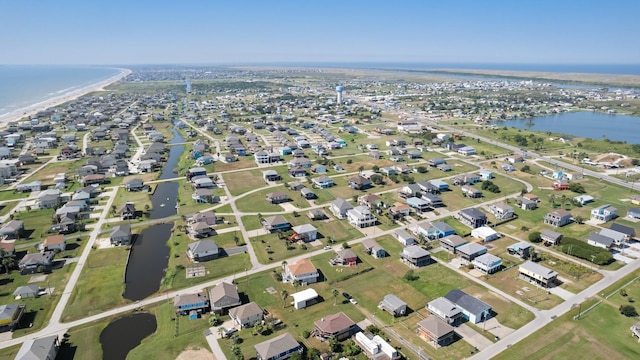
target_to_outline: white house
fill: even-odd
[[[349,223],[355,227],[360,228],[375,226],[377,219],[371,212],[368,207],[364,206],[358,206],[347,211],[347,216]]]
[[[475,268],[485,273],[490,274],[495,272],[499,270],[502,264],[501,262],[501,258],[497,256],[493,255],[489,253],[486,253],[482,255],[475,258],[472,262]]]
[[[312,288],[308,288],[308,289],[292,294],[293,299],[293,304],[295,309],[302,309],[310,305],[312,305],[316,298],[318,298],[318,293]]]
[[[317,282],[319,275],[318,271],[311,261],[308,259],[304,258],[292,264],[286,264],[285,269],[283,276],[282,275],[283,282],[292,282],[296,280],[302,284],[309,284]]]

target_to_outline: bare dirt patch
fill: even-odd
[[[178,355],[177,360],[216,360],[212,353],[204,349],[197,349],[199,350],[191,349],[187,349]]]

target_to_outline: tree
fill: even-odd
[[[224,327],[221,326],[217,328],[217,333],[218,331],[219,338],[223,338],[224,336],[224,331],[225,333]]]
[[[333,289],[332,292],[332,294],[334,298],[334,306],[337,305],[337,298],[339,294],[339,291],[337,289]]]
[[[551,207],[555,207],[556,195],[552,194],[550,196],[549,194],[549,198],[550,204],[553,206]]]
[[[148,213],[150,209],[150,208],[149,204],[145,204],[144,207],[145,213]]]
[[[364,166],[360,165],[362,166],[359,166],[358,170],[360,174],[361,174],[364,169]]]
[[[263,322],[256,322],[254,325],[253,330],[255,334],[260,335],[264,332],[264,327],[262,323]]]
[[[576,193],[582,194],[586,193],[586,189],[585,191],[583,184],[573,182],[569,184],[569,190]]]
[[[620,313],[628,317],[636,317],[638,314],[634,306],[630,305],[621,305],[619,308]]]
[[[219,321],[219,319],[218,315],[212,312],[208,320],[209,326],[212,327],[217,325]]]
[[[413,270],[409,270],[404,274],[403,279],[404,279],[408,281],[414,281],[420,278],[418,277],[420,276],[415,275],[415,273]]]
[[[538,243],[542,241],[540,232],[530,232],[528,236],[528,240],[531,242]]]
[[[111,214],[114,215],[116,214],[117,210],[117,209],[116,205],[112,205],[111,208]]]
[[[527,173],[531,171],[530,166],[528,165],[524,165],[521,169],[522,172],[526,172]]]
[[[283,301],[283,308],[287,307],[286,306],[286,299],[288,298],[289,294],[287,291],[288,290],[283,289],[281,292],[281,296]]]
[[[377,172],[379,171],[379,167],[376,165],[375,165],[372,167],[372,171]]]
[[[584,217],[579,215],[575,216],[574,217],[574,221],[579,224],[582,224],[584,221]]]
[[[10,273],[11,268],[15,267],[16,265],[15,255],[7,253],[2,249],[0,249],[0,259],[2,259],[1,263],[4,268],[7,275],[11,274]]]
[[[423,166],[418,166],[416,169],[418,173],[424,173],[428,172],[428,171],[427,167]]]
[[[334,337],[333,336],[328,339],[328,343],[332,352],[340,352],[341,350],[341,345],[339,341]]]

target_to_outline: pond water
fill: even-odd
[[[124,295],[124,298],[135,301],[143,299],[155,293],[159,290],[161,281],[163,277],[168,264],[168,258],[170,250],[165,244],[170,237],[173,223],[162,223],[150,227],[144,230],[138,235],[131,249],[130,258],[126,269],[125,282],[126,286]]]
[[[165,182],[159,184],[151,197],[152,207],[149,213],[149,219],[160,219],[177,214],[177,197],[179,184],[175,182]],[[168,158],[159,179],[164,180],[178,177],[173,171],[181,155],[185,149],[183,145],[171,146]],[[173,137],[169,144],[180,143],[185,139],[174,129],[172,129]]]
[[[100,342],[102,346],[104,360],[123,360],[131,350],[140,344],[142,340],[155,332],[157,328],[157,323],[156,318],[153,314],[147,313],[136,313],[118,319],[110,323],[100,334]]]
[[[548,131],[558,133],[593,139],[603,139],[603,136],[610,140],[619,141],[625,141],[631,144],[640,143],[637,132],[640,127],[640,117],[620,114],[607,114],[595,112],[570,112],[559,114],[542,116],[524,119],[518,119],[494,122],[493,124],[497,126],[505,126],[544,132]]]

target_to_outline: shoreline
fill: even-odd
[[[17,109],[9,113],[0,116],[0,128],[7,127],[8,123],[18,121],[23,118],[33,115],[50,108],[55,107],[78,98],[92,92],[99,91],[103,91],[105,87],[118,81],[132,73],[131,69],[120,68],[116,68],[120,70],[120,73],[107,79],[61,95],[23,108]]]

